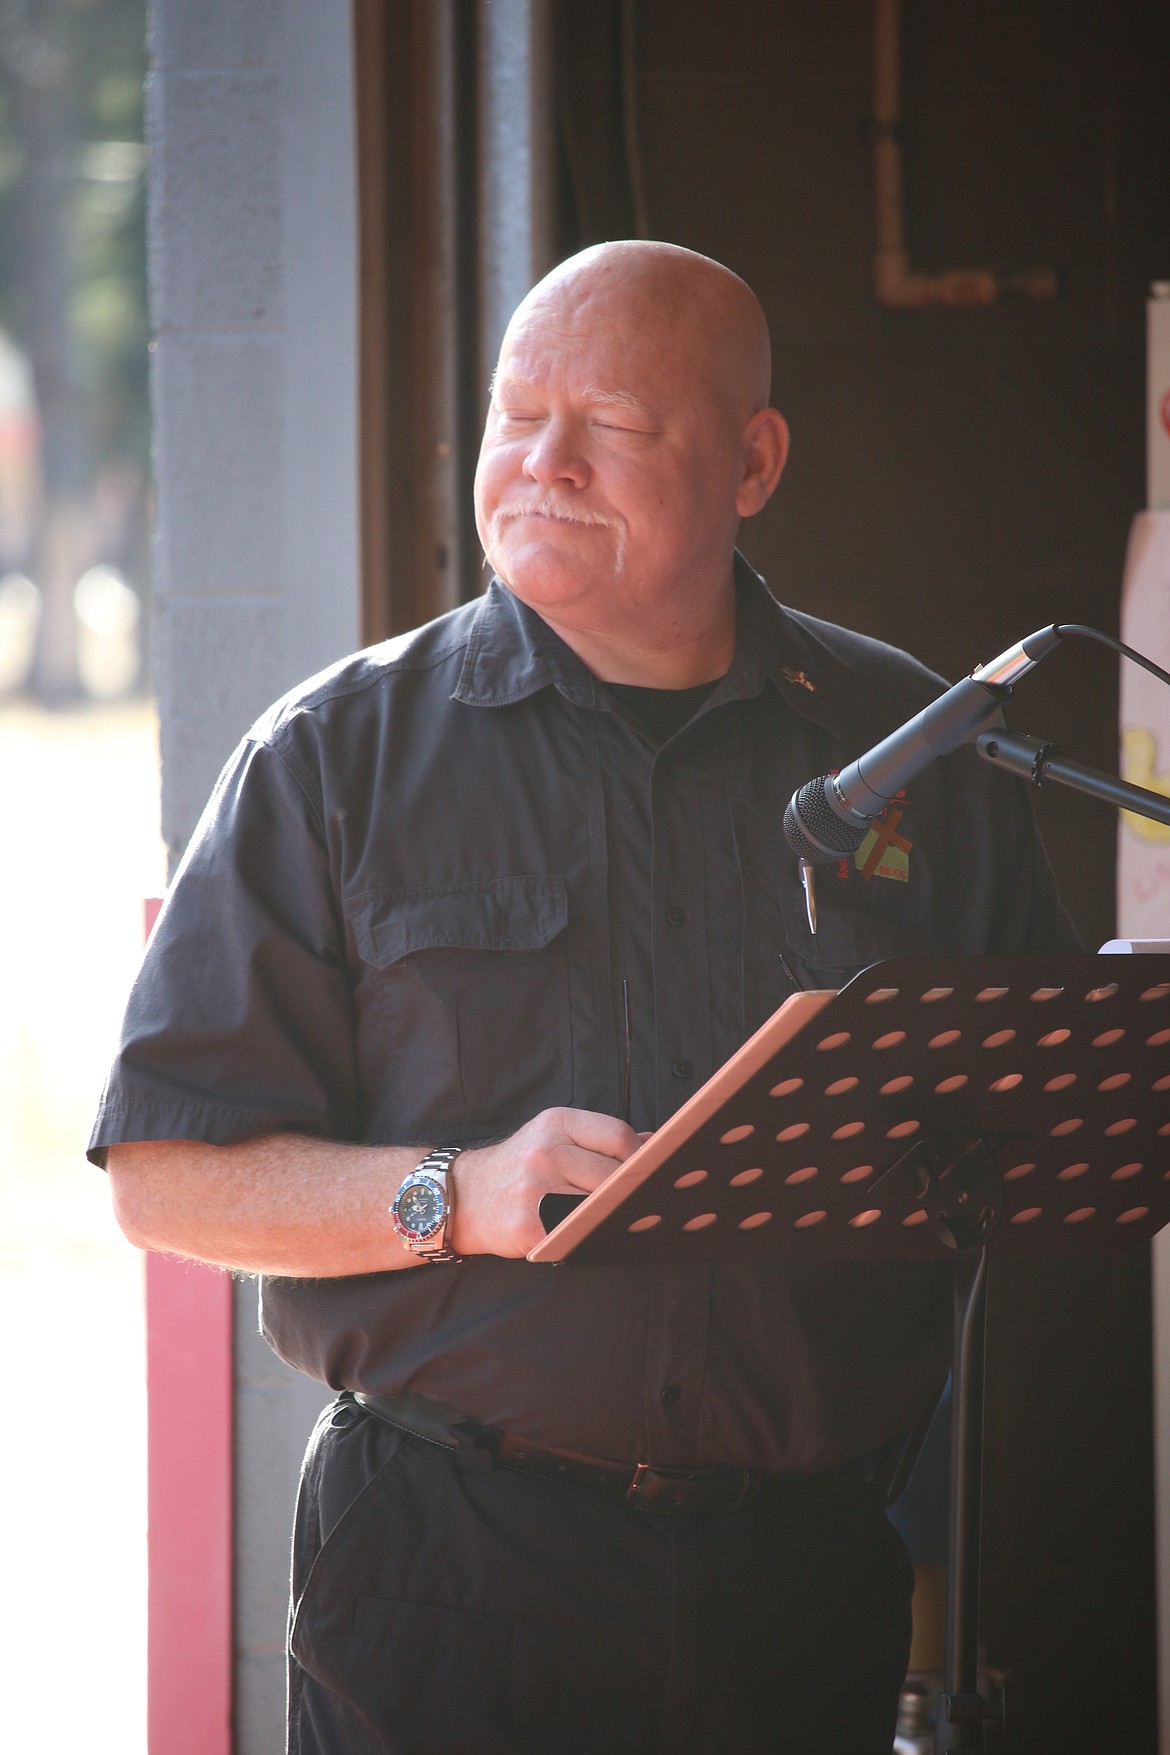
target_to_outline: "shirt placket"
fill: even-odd
[[[711,729],[699,722],[665,744],[654,762],[650,794],[652,848],[650,921],[655,1015],[657,1121],[660,1126],[714,1072],[712,968],[736,973],[742,928],[737,918],[738,896],[720,895],[718,917],[709,916],[708,897],[712,895],[709,848],[714,826],[711,809],[719,810],[721,766]],[[644,1401],[650,1459],[678,1463],[694,1459],[698,1454],[710,1308],[711,1270],[703,1265],[655,1267],[651,1287]]]
[[[655,1085],[658,1126],[677,1110],[712,1072],[708,942],[701,778],[674,739],[657,754],[651,778],[651,928],[656,1040]]]

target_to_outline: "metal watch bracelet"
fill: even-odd
[[[462,1259],[446,1245],[453,1212],[452,1191],[448,1176],[451,1167],[464,1147],[434,1147],[416,1166],[403,1182],[390,1210],[398,1227],[402,1226],[397,1209],[403,1190],[417,1178],[434,1181],[441,1191],[444,1209],[442,1222],[432,1238],[412,1238],[400,1227],[399,1234],[404,1246],[417,1257],[428,1262],[451,1263]]]

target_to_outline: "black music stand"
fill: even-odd
[[[954,1255],[951,1505],[945,1686],[936,1718],[937,1751],[982,1751],[985,1723],[1003,1711],[978,1693],[978,1614],[987,1276],[990,1255],[1096,1255],[1128,1252],[1170,1222],[1170,981],[1163,956],[952,959],[900,959],[868,968],[837,994],[796,994],[671,1120],[531,1252],[529,1260],[599,1264],[803,1260],[925,1260]]]

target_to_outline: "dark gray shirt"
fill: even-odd
[[[225,769],[169,895],[129,1003],[122,1043],[90,1144],[96,1162],[111,1141],[182,1137],[222,1144],[274,1129],[379,1144],[477,1143],[502,1136],[553,1104],[620,1112],[625,1060],[621,981],[631,994],[631,1122],[640,1130],[660,1125],[792,991],[785,964],[805,986],[834,986],[886,955],[1071,950],[1077,941],[1057,902],[1023,788],[962,751],[921,775],[870,848],[820,876],[821,930],[813,940],[780,823],[794,787],[849,760],[939,693],[940,680],[892,648],[781,608],[740,560],[735,660],[686,725],[660,743],[628,703],[599,684],[554,634],[496,581],[482,600],[339,665],[278,703],[257,723]],[[561,1268],[482,1258],[399,1273],[263,1284],[263,1326],[279,1354],[327,1383],[383,1393],[419,1392],[543,1443],[632,1460],[815,1469],[870,1448],[908,1425],[945,1370],[949,1292],[937,1265]]]

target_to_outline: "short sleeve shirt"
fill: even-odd
[[[344,662],[279,702],[252,729],[226,767],[173,883],[130,999],[121,1044],[90,1144],[96,1162],[113,1141],[188,1138],[221,1144],[279,1130],[365,1144],[475,1144],[503,1137],[544,1108],[565,1105],[619,1114],[627,1078],[623,985],[630,1001],[629,1114],[636,1129],[656,1128],[789,996],[793,984],[834,988],[884,956],[1070,951],[1078,942],[1057,900],[1023,787],[962,750],[919,776],[860,852],[822,875],[815,939],[781,825],[786,801],[803,781],[841,766],[936,696],[943,683],[901,652],[782,607],[737,556],[737,640],[732,666],[685,725],[662,742],[497,580],[480,601]],[[937,1264],[557,1268],[483,1257],[401,1273],[262,1282],[262,1319],[270,1342],[288,1361],[337,1388],[424,1394],[535,1441],[633,1461],[817,1469],[874,1447],[910,1424],[946,1370],[949,1279]]]

